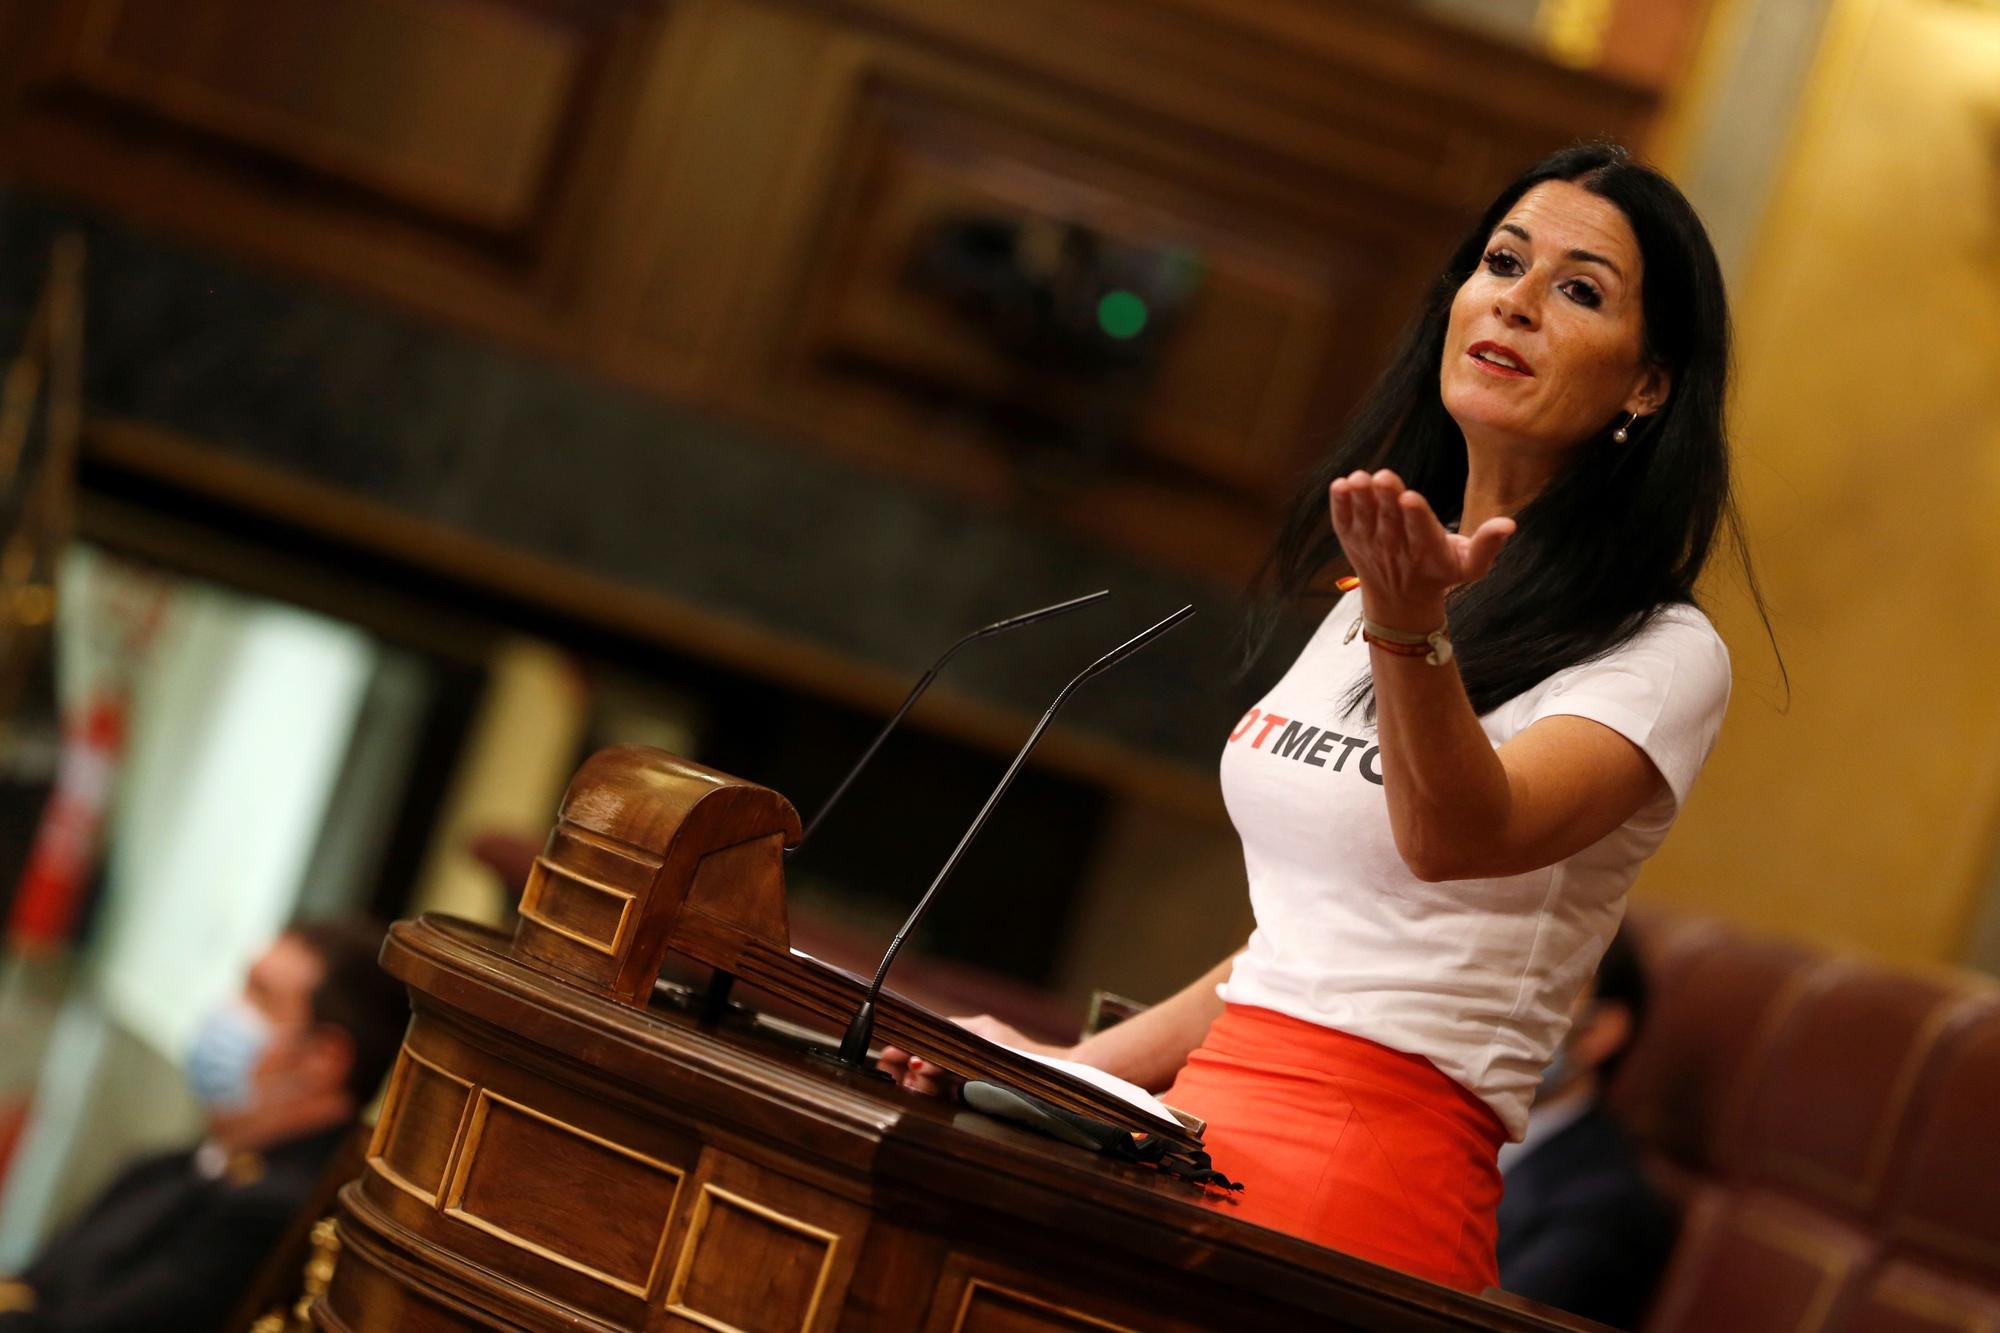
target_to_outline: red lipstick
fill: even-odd
[[[1467,355],[1477,363],[1482,370],[1505,377],[1532,377],[1535,373],[1531,365],[1514,349],[1490,340],[1481,340],[1468,347]]]

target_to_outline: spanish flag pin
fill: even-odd
[[[1360,586],[1361,581],[1358,577],[1350,575],[1341,577],[1336,580],[1336,588],[1343,594],[1351,591]]]

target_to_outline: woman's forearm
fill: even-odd
[[[1412,873],[1425,880],[1478,877],[1506,858],[1514,797],[1508,773],[1482,729],[1454,663],[1431,665],[1423,656],[1405,656],[1371,643],[1370,657],[1384,794],[1397,849]],[[1389,630],[1419,636],[1446,624],[1447,590],[1484,577],[1516,525],[1500,512],[1474,524],[1470,497],[1462,517],[1471,535],[1448,533],[1422,496],[1408,491],[1395,473],[1385,470],[1335,479],[1330,489],[1332,520],[1342,551],[1360,582],[1365,617]]]
[[[1215,989],[1227,979],[1235,959],[1234,954],[1170,998],[1082,1041],[1069,1052],[1069,1057],[1109,1072],[1156,1093],[1171,1084],[1193,1049],[1198,1046],[1225,1006]]]
[[[1616,730],[1583,717],[1547,717],[1495,750],[1474,711],[1455,663],[1437,665],[1371,644],[1370,657],[1385,800],[1398,853],[1415,876],[1432,881],[1510,875],[1553,864],[1606,836],[1667,788],[1650,756]],[[1360,582],[1366,618],[1403,635],[1427,633],[1446,623],[1446,592],[1484,577],[1516,525],[1490,503],[1469,537],[1445,531],[1426,501],[1387,470],[1340,478],[1331,485],[1332,518],[1343,551]],[[1464,524],[1472,525],[1473,493],[1468,484]]]
[[[1512,797],[1508,774],[1473,710],[1455,663],[1433,666],[1423,659],[1370,648],[1385,799],[1397,848],[1411,872],[1428,881],[1491,873],[1506,840]],[[1446,622],[1441,599],[1433,606],[1370,609],[1370,618],[1416,633]]]

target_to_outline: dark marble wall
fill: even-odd
[[[830,459],[806,447],[703,418],[535,359],[13,189],[0,188],[0,348],[16,346],[54,234],[78,226],[90,240],[87,397],[93,411],[156,422],[253,460],[548,559],[700,606],[857,660],[913,674],[950,639],[984,621],[1105,586],[1116,595],[1103,606],[971,650],[951,667],[953,686],[994,702],[1036,712],[1065,676],[1184,600],[1197,604],[1199,616],[1077,697],[1064,721],[1171,759],[1207,768],[1250,691],[1229,681],[1229,646],[1241,605],[1239,591],[1153,570],[1024,516],[978,508]]]

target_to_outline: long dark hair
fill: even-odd
[[[1245,634],[1245,669],[1269,643],[1285,612],[1346,566],[1328,516],[1328,487],[1337,476],[1389,467],[1428,499],[1442,522],[1457,521],[1467,479],[1466,444],[1439,396],[1439,371],[1453,296],[1481,262],[1493,230],[1528,189],[1547,181],[1571,182],[1617,205],[1632,228],[1643,258],[1643,356],[1670,369],[1671,389],[1663,408],[1640,422],[1626,445],[1586,441],[1517,517],[1518,527],[1487,576],[1452,593],[1448,624],[1474,711],[1484,714],[1561,669],[1598,657],[1634,636],[1662,606],[1695,602],[1694,589],[1720,529],[1727,528],[1767,633],[1769,622],[1731,496],[1725,417],[1731,332],[1723,276],[1704,227],[1676,185],[1616,145],[1592,143],[1565,148],[1533,166],[1506,187],[1459,242],[1383,374],[1349,417],[1337,444],[1302,486],[1266,559]],[[1374,714],[1372,682],[1364,675],[1347,701]]]

